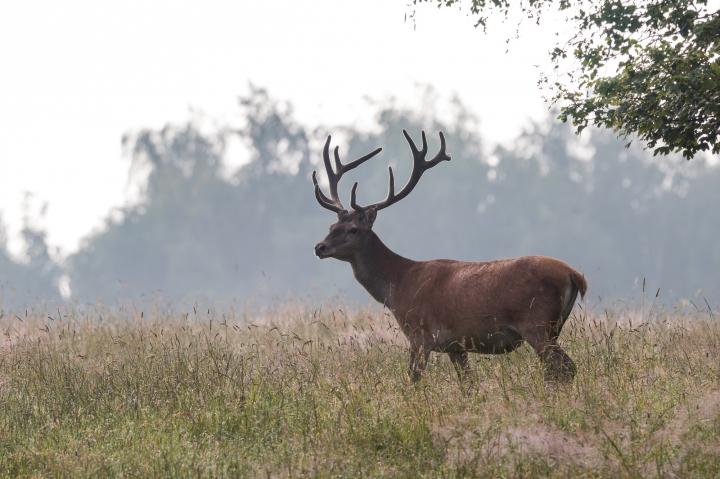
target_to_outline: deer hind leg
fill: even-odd
[[[545,370],[545,380],[551,382],[571,382],[576,374],[576,367],[574,363],[557,342],[557,338],[559,331],[555,331],[554,324],[542,322],[523,334],[524,338],[536,352],[543,363]],[[536,317],[543,317],[542,314]]]
[[[412,382],[416,382],[420,380],[423,371],[425,370],[430,352],[430,349],[421,344],[411,344],[409,365],[408,370],[409,375]]]
[[[573,361],[561,347],[555,341],[542,346],[542,348],[535,348],[545,367],[545,380],[549,382],[571,382],[574,378],[576,374],[576,367]]]

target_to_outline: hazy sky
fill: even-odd
[[[27,1],[0,4],[0,212],[12,238],[20,227],[25,191],[33,194],[31,213],[46,201],[49,205],[43,225],[48,229],[50,243],[66,253],[73,251],[82,237],[99,225],[112,207],[123,204],[127,195],[128,160],[122,157],[120,141],[123,132],[186,119],[192,109],[220,119],[233,119],[238,94],[245,93],[249,81],[268,88],[273,96],[293,102],[299,119],[311,125],[339,122],[367,126],[370,117],[365,98],[397,97],[402,104],[417,104],[418,84],[431,84],[445,97],[457,93],[481,119],[481,131],[489,142],[509,141],[530,118],[543,118],[547,109],[536,86],[538,64],[546,64],[546,53],[554,37],[551,30],[526,25],[521,38],[513,42],[507,55],[504,41],[514,25],[496,26],[488,36],[473,28],[473,21],[454,9],[418,8],[415,24],[403,18],[411,11],[406,0],[124,1]]]

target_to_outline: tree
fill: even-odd
[[[637,137],[646,142],[655,155],[680,151],[687,160],[702,151],[720,152],[720,12],[708,6],[707,0],[643,0],[635,2],[616,0],[529,0],[520,4],[523,15],[539,23],[545,13],[552,9],[559,11],[573,26],[571,38],[561,38],[549,54],[554,71],[553,77],[543,76],[539,82],[551,89],[551,101],[560,107],[559,119],[572,122],[578,133],[590,124],[613,129],[627,140]],[[507,19],[513,9],[511,0],[470,0],[470,10],[478,26],[485,29],[490,16],[497,14]],[[435,3],[439,6],[451,6],[462,3],[458,0],[413,0],[413,4]]]
[[[63,272],[61,267],[51,258],[46,239],[46,233],[42,228],[32,225],[30,219],[25,216],[23,228],[20,233],[25,247],[23,257],[19,259],[13,258],[7,250],[7,237],[3,223],[0,217],[0,318],[3,309],[20,310],[41,303],[45,305],[57,304],[62,300],[58,285]]]

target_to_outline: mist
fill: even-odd
[[[259,305],[288,300],[325,300],[332,298],[368,303],[369,295],[354,281],[349,265],[335,260],[317,260],[312,246],[323,238],[336,216],[316,203],[310,176],[316,168],[322,178],[321,144],[332,133],[345,162],[382,146],[383,152],[344,178],[339,187],[346,202],[353,182],[359,181],[359,202],[368,203],[385,198],[388,165],[393,165],[398,186],[405,183],[411,167],[411,154],[401,132],[404,128],[419,142],[421,129],[427,133],[431,152],[438,147],[438,131],[444,131],[452,160],[426,173],[410,196],[380,213],[374,230],[391,249],[411,259],[449,258],[478,261],[532,254],[560,257],[587,276],[591,301],[600,304],[655,302],[712,308],[720,296],[718,280],[720,221],[719,166],[701,157],[688,162],[677,157],[653,158],[634,143],[629,147],[610,132],[592,130],[578,137],[549,113],[546,120],[532,123],[508,146],[496,147],[489,156],[478,127],[480,120],[457,99],[441,106],[436,95],[428,94],[421,112],[375,101],[368,108],[374,108],[375,128],[361,130],[347,124],[315,126],[303,124],[294,117],[292,105],[272,97],[264,88],[254,88],[237,102],[243,126],[239,129],[216,121],[210,130],[193,121],[126,133],[122,144],[142,193],[140,199],[108,214],[104,226],[85,238],[77,252],[59,260],[49,253],[45,231],[28,223],[23,230],[24,258],[17,258],[7,252],[7,235],[0,235],[0,301],[7,310],[66,302],[116,304],[167,301],[182,305],[199,303]],[[228,164],[228,148],[239,141],[247,155],[239,168]],[[432,111],[439,108],[454,112],[450,120],[440,123]]]

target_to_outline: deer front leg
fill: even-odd
[[[421,344],[411,344],[409,366],[408,370],[410,378],[413,383],[418,381],[421,377],[422,373],[425,369],[429,355],[430,350]]]
[[[451,361],[457,372],[459,380],[462,382],[469,378],[470,370],[468,360],[468,353],[465,351],[458,351],[456,352],[448,352]]]

